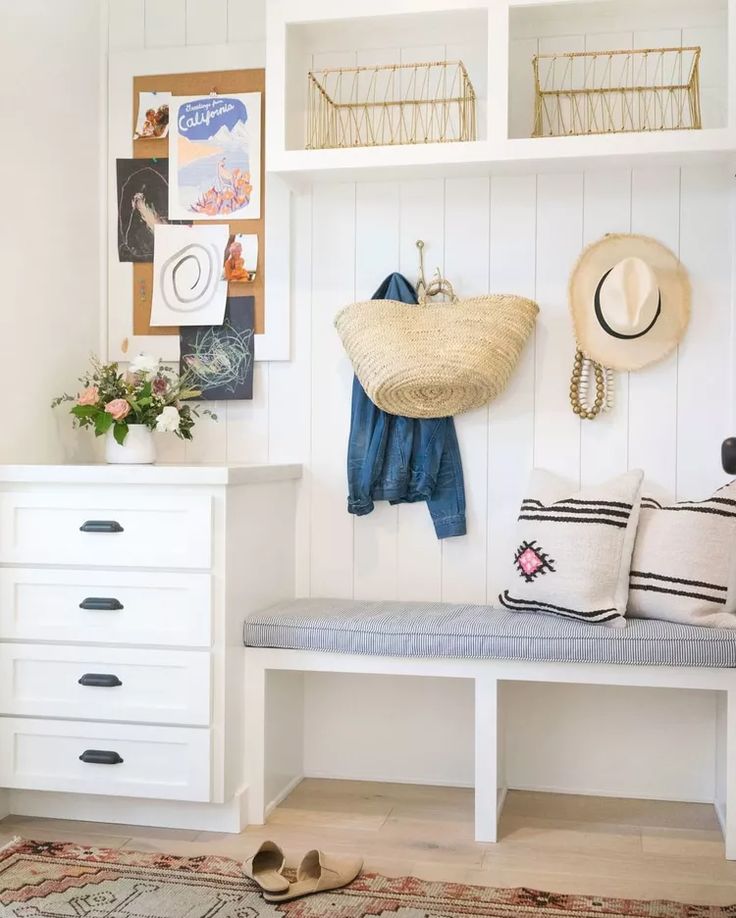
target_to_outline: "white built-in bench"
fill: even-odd
[[[268,765],[269,754],[299,756],[288,744],[289,725],[273,722],[268,674],[314,672],[381,674],[473,679],[475,686],[475,833],[477,841],[494,842],[505,793],[502,771],[500,686],[513,681],[691,689],[718,692],[718,769],[715,808],[724,833],[727,859],[736,859],[736,632],[632,618],[623,630],[534,614],[514,613],[485,606],[313,599],[289,601],[252,615],[245,620],[246,668],[246,726],[245,741],[248,788],[248,821],[263,824],[270,805],[284,793],[271,776],[277,771],[287,775],[289,768]],[[286,699],[283,684],[276,689]]]

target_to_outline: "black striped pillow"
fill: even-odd
[[[736,628],[736,480],[719,490],[711,497],[703,501],[686,501],[668,504],[649,498],[642,498],[639,527],[635,544],[630,581],[629,612],[632,616],[716,627]]]
[[[638,519],[640,490],[643,473],[637,469],[603,484],[572,493],[568,484],[549,472],[534,470],[519,515],[509,588],[498,596],[500,603],[511,611],[538,612],[594,623],[623,626],[627,600],[630,564]]]

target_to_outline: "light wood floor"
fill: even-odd
[[[303,782],[271,816],[268,826],[250,828],[239,836],[92,823],[10,817],[0,823],[0,846],[16,835],[43,840],[69,840],[81,843],[187,855],[220,854],[242,859],[264,838],[272,838],[283,846],[292,865],[310,847],[364,855],[367,869],[394,876],[410,874],[427,879],[495,886],[526,886],[544,890],[642,899],[667,898],[694,904],[736,904],[736,864],[725,861],[721,835],[711,806],[514,792],[509,793],[503,816],[500,841],[496,846],[473,842],[473,794],[471,790],[309,779]]]

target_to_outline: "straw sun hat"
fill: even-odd
[[[624,371],[637,370],[664,357],[674,349],[683,336],[689,322],[691,290],[687,273],[674,254],[657,240],[645,236],[630,234],[608,234],[584,250],[571,275],[569,289],[570,307],[579,349],[585,357],[603,367]]]
[[[361,385],[375,405],[388,413],[411,418],[434,418],[450,416],[484,405],[504,389],[516,365],[523,347],[533,328],[539,310],[535,302],[515,295],[487,295],[463,300],[414,304],[382,299],[352,304],[341,311],[335,319],[335,325]]]

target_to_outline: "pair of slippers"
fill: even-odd
[[[363,864],[362,859],[330,855],[316,849],[309,851],[303,858],[298,868],[296,882],[290,883],[283,875],[285,864],[285,857],[280,847],[272,841],[264,841],[252,856],[245,861],[243,867],[245,874],[256,882],[262,890],[266,901],[276,903],[290,901],[310,894],[337,889],[347,885],[357,878],[361,871]]]

